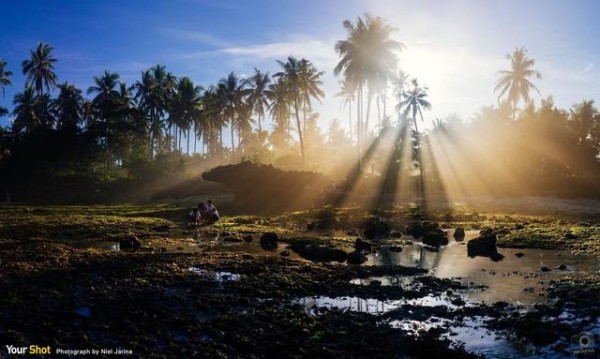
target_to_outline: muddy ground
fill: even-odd
[[[364,239],[365,224],[374,216],[389,227],[390,235],[368,241],[374,248],[402,243],[407,230],[416,223],[437,223],[438,227],[477,229],[489,227],[498,233],[498,245],[522,248],[552,248],[599,257],[600,249],[600,219],[595,215],[528,215],[466,211],[424,213],[415,207],[368,213],[358,208],[328,209],[267,216],[226,216],[212,226],[191,227],[185,219],[186,208],[163,206],[41,207],[12,206],[0,208],[0,354],[8,357],[3,345],[26,346],[34,344],[55,349],[120,348],[131,351],[133,357],[224,357],[417,357],[477,357],[452,340],[449,327],[476,318],[486,318],[483,327],[496,331],[528,355],[551,353],[568,356],[573,354],[572,338],[598,324],[600,313],[600,281],[597,275],[549,283],[547,296],[540,305],[525,310],[517,303],[466,303],[459,293],[478,289],[451,279],[438,279],[422,269],[397,266],[366,266],[337,261],[303,259],[291,247],[285,251],[238,251],[234,245],[225,250],[217,245],[227,238],[233,242],[251,236],[255,244],[264,233],[273,232],[289,246],[310,244],[352,252],[357,237]],[[383,313],[368,313],[330,307],[308,307],[299,299],[308,297],[359,298],[391,301],[443,296],[450,304],[422,306],[407,302]],[[137,237],[142,247],[135,251],[104,249],[94,243],[123,241]],[[367,285],[353,285],[353,280],[384,275],[407,278],[399,285],[383,285],[376,280]],[[411,328],[394,323],[406,321],[427,322],[445,321],[448,325]],[[566,312],[575,316],[569,321],[559,320]],[[187,250],[189,243],[194,243],[194,251]]]

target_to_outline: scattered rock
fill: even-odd
[[[523,257],[525,254],[521,252],[517,252],[516,254],[515,252],[515,256],[519,258]]]
[[[502,260],[504,256],[498,253],[496,246],[497,238],[495,233],[489,228],[486,228],[480,231],[480,236],[472,240],[468,241],[467,246],[467,252],[469,257],[481,256],[488,257],[494,261]]]
[[[422,240],[423,244],[434,247],[437,247],[447,245],[449,242],[447,237],[447,233],[440,229],[437,229],[426,232]]]
[[[352,228],[347,231],[346,230],[346,235],[351,236],[359,236],[360,234],[359,235],[359,230],[355,228]]]
[[[360,238],[357,238],[355,242],[355,243],[354,247],[356,251],[364,251],[370,253],[372,250],[372,245],[368,242],[364,241]]]
[[[242,242],[242,239],[235,237],[230,236],[223,238],[223,241],[226,242],[237,243]]]
[[[296,252],[301,257],[312,261],[319,262],[328,262],[333,261],[342,262],[346,261],[348,256],[346,252],[340,249],[323,246],[319,244],[315,243],[293,243],[287,248],[289,248]]]
[[[564,264],[560,264],[560,265],[556,267],[556,269],[561,270],[566,270],[569,268]]]
[[[141,248],[141,243],[137,237],[133,235],[131,235],[121,239],[119,242],[119,248],[122,250],[131,250],[136,251]]]
[[[244,239],[242,240],[248,243],[252,242],[255,239],[250,235],[246,235],[248,236],[245,236],[241,239]]]
[[[381,286],[382,284],[383,283],[379,280],[374,280],[370,281],[369,285],[374,286]]]
[[[568,233],[566,233],[564,237],[567,239],[576,239],[578,238],[577,235],[574,234],[570,232]]]
[[[402,247],[401,246],[397,246],[393,245],[395,246],[391,246],[388,248],[390,252],[400,252],[402,251]]]
[[[347,254],[347,260],[349,264],[356,264],[358,265],[363,263],[367,261],[367,257],[358,251],[354,251],[354,252]]]
[[[364,227],[364,234],[367,239],[371,239],[385,237],[389,235],[391,230],[389,224],[385,222],[378,218],[372,217],[365,222]]]
[[[277,248],[277,243],[278,237],[276,233],[272,232],[265,232],[260,238],[260,244],[263,249],[268,250],[272,250]]]
[[[551,270],[551,269],[545,266],[541,267],[539,270],[542,272],[550,272]]]
[[[306,226],[306,230],[309,231],[313,231],[315,229],[316,225],[315,223],[308,223]]]
[[[515,224],[515,229],[517,230],[521,230],[525,228],[526,227],[522,224],[517,224],[516,226]]]
[[[286,257],[290,256],[290,252],[286,250],[285,250],[281,252],[280,251],[280,255],[284,257]]]
[[[465,237],[465,232],[464,228],[461,227],[457,227],[454,232],[453,236],[456,241],[463,241]]]
[[[393,230],[390,232],[390,236],[394,238],[400,238],[402,235],[403,234],[399,231],[397,230]]]

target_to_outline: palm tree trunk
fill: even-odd
[[[364,137],[365,139],[368,138],[369,126],[369,122],[370,112],[372,100],[372,93],[369,89],[367,96],[367,110],[365,122]]]
[[[352,143],[352,118],[351,114],[352,110],[352,100],[350,99],[348,107],[349,109],[349,133],[350,143]]]
[[[302,131],[300,120],[298,105],[298,101],[295,97],[294,102],[295,113],[297,125],[300,144],[301,150],[301,155],[303,166],[305,160],[304,145]]]
[[[234,133],[234,123],[233,114],[230,118],[231,131],[231,135],[232,153],[232,161],[235,157],[235,152]]]

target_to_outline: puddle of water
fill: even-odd
[[[466,236],[464,242],[457,242],[451,239],[448,246],[440,247],[438,251],[432,251],[418,243],[404,245],[402,252],[391,252],[387,248],[383,248],[377,253],[369,255],[367,261],[364,265],[382,266],[387,265],[399,265],[429,269],[434,276],[441,278],[453,278],[465,283],[488,286],[487,290],[479,291],[471,291],[464,299],[489,302],[504,301],[520,304],[529,304],[547,301],[540,293],[544,293],[549,281],[575,277],[584,275],[597,274],[600,269],[600,259],[588,256],[573,256],[564,251],[550,250],[524,249],[498,248],[498,252],[504,255],[504,260],[495,262],[486,257],[479,257],[471,258],[467,256],[466,242],[478,236],[478,231],[466,231]],[[383,280],[379,278],[367,278],[361,284],[369,283],[373,279],[381,280],[383,285],[390,284],[394,285],[398,280],[390,277]],[[556,269],[560,264],[567,265],[567,270]],[[540,267],[547,267],[552,269],[548,272],[541,272]],[[517,257],[515,253],[524,253],[522,257]]]
[[[221,283],[229,281],[239,281],[242,275],[229,272],[221,271],[211,271],[194,267],[189,267],[188,270],[193,273],[200,276],[211,278],[216,281]]]

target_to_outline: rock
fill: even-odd
[[[301,257],[312,261],[319,262],[328,262],[332,261],[343,262],[347,259],[347,253],[341,249],[322,246],[316,243],[293,243],[287,248],[289,248],[296,252]]]
[[[242,238],[243,240],[244,241],[248,243],[252,242],[255,239],[250,235],[248,235]]]
[[[472,258],[476,256],[481,256],[488,257],[494,261],[502,260],[504,256],[498,253],[496,246],[497,238],[495,233],[491,229],[487,228],[481,231],[479,237],[472,240],[468,241],[467,246],[467,250],[468,256]]]
[[[309,231],[313,231],[315,229],[316,225],[315,223],[308,223],[306,226],[306,230]]]
[[[364,251],[370,253],[372,250],[372,246],[371,244],[367,242],[362,240],[361,238],[357,238],[355,242],[355,243],[354,247],[356,251]]]
[[[541,267],[539,270],[542,272],[550,272],[551,270],[551,269],[545,266]]]
[[[284,257],[286,257],[290,256],[290,252],[286,250],[285,250],[281,252],[280,251],[280,255]]]
[[[403,234],[399,231],[397,230],[393,230],[390,232],[390,236],[394,238],[400,238],[402,235]]]
[[[370,281],[369,285],[374,286],[381,286],[382,284],[383,283],[379,280],[374,280]]]
[[[516,254],[515,252],[515,256],[519,258],[523,257],[525,254],[521,252],[517,252]]]
[[[567,239],[576,239],[578,238],[577,235],[574,234],[570,232],[568,233],[567,233],[563,236]]]
[[[566,270],[569,268],[566,265],[562,264],[560,264],[560,265],[556,267],[559,270]]]
[[[447,245],[449,242],[447,237],[447,233],[440,229],[437,229],[426,232],[422,240],[423,244],[434,247],[437,247]]]
[[[122,250],[131,250],[136,251],[141,248],[141,243],[137,237],[133,235],[131,235],[121,239],[119,242],[119,248]]]
[[[167,252],[167,248],[163,247],[161,247],[160,249],[159,247],[159,252]]]
[[[363,263],[367,261],[367,257],[358,251],[354,251],[354,252],[347,254],[347,260],[349,264],[354,264],[358,265]]]
[[[400,252],[402,251],[402,247],[400,246],[391,246],[387,249],[391,252]]]
[[[237,243],[242,242],[242,239],[235,237],[230,236],[223,238],[223,241],[226,242]]]
[[[526,227],[522,224],[518,224],[513,227],[517,230],[521,230],[525,228]]]
[[[384,222],[380,218],[371,217],[365,222],[363,231],[366,238],[369,239],[379,238],[388,236],[391,230],[391,229],[388,223]]]
[[[272,232],[267,232],[260,236],[260,244],[263,249],[267,250],[271,250],[277,248],[277,243],[278,237],[276,233]]]
[[[221,232],[220,235],[224,237],[231,236],[231,233],[229,232],[223,231],[225,232]]]
[[[461,227],[457,227],[454,232],[453,236],[456,241],[463,241],[465,237],[465,232],[464,228]]]
[[[159,232],[164,232],[162,233],[168,232],[170,231],[170,227],[167,225],[160,225],[152,228],[154,231]]]

